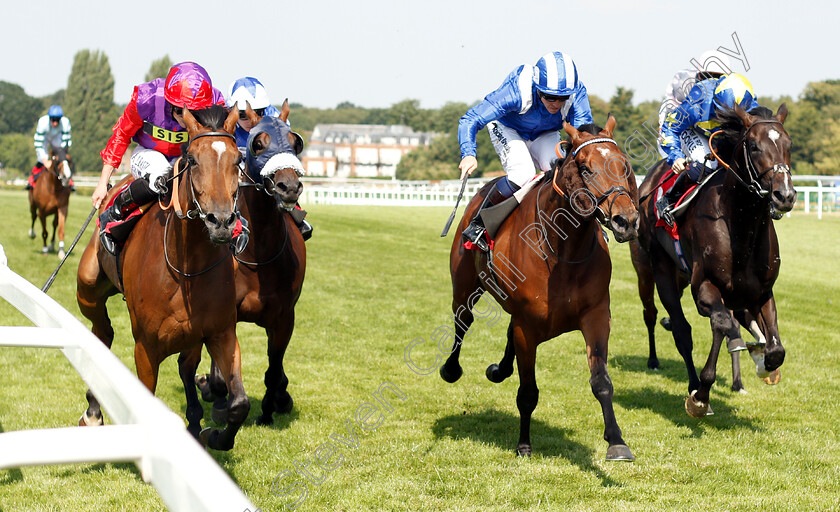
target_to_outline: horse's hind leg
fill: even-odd
[[[211,358],[210,374],[196,374],[194,378],[195,385],[200,392],[203,401],[213,403],[213,408],[211,414],[211,419],[218,424],[223,424],[227,423],[227,413],[228,409],[227,400],[228,390],[223,376],[215,360]]]
[[[178,360],[179,374],[185,389],[186,403],[186,417],[188,421],[187,429],[197,440],[201,429],[201,421],[203,418],[203,408],[200,403],[194,382],[194,376],[201,359],[201,346],[196,347],[198,348],[188,351],[182,352],[179,356]]]
[[[228,411],[227,426],[222,430],[208,428],[201,431],[200,440],[209,447],[218,450],[229,450],[233,448],[236,434],[246,419],[250,410],[250,401],[245,391],[241,376],[241,358],[239,346],[235,331],[235,325],[227,330],[212,337],[208,340],[206,345],[211,356],[217,363],[225,379],[230,395],[228,403]]]
[[[266,387],[266,392],[262,402],[262,414],[257,420],[258,424],[267,425],[273,422],[272,414],[276,412],[281,413],[287,413],[291,411],[293,406],[293,400],[287,390],[288,380],[283,367],[283,359],[294,328],[294,312],[279,320],[274,327],[265,329],[268,336],[268,367],[265,373],[264,380]]]
[[[41,223],[42,231],[42,253],[47,254],[49,250],[47,246],[48,231],[47,230],[46,216],[40,213],[39,218]]]
[[[30,191],[30,202],[31,224],[30,229],[28,235],[30,239],[33,239],[37,236],[34,230],[34,226],[37,218],[37,208],[35,204],[34,200],[32,196],[32,191]]]
[[[623,440],[621,431],[616,420],[613,405],[613,386],[607,371],[608,343],[610,328],[610,316],[608,302],[602,306],[588,312],[581,319],[581,329],[586,343],[587,359],[590,371],[590,382],[591,390],[601,406],[605,425],[604,438],[609,444],[605,460],[612,461],[631,461],[635,460],[632,453]]]
[[[515,357],[515,352],[513,338],[513,320],[510,321],[507,331],[507,339],[504,356],[499,364],[493,364],[489,365],[486,371],[487,378],[492,382],[496,383],[500,383],[513,374],[513,364]]]
[[[439,370],[441,376],[446,382],[455,383],[461,376],[463,371],[459,361],[461,347],[465,336],[474,320],[474,316],[472,312],[472,306],[477,302],[484,292],[480,284],[473,259],[471,254],[466,254],[460,247],[453,252],[451,267],[451,272],[453,284],[453,300],[452,305],[455,334],[451,353]]]
[[[55,245],[56,235],[59,223],[59,215],[57,212],[53,217],[52,230],[52,234],[49,247],[49,252],[55,252]]]
[[[646,251],[642,248],[638,241],[634,240],[629,243],[631,252],[631,259],[637,275],[639,295],[643,305],[643,317],[648,332],[649,344],[649,357],[647,363],[649,369],[657,370],[660,366],[656,352],[655,341],[655,330],[656,320],[658,312],[654,300],[655,284],[653,271],[650,262],[649,256]]]

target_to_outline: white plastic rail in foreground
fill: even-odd
[[[186,431],[183,420],[149,392],[126,367],[81,323],[61,306],[30,283],[8,268],[5,253],[0,245],[0,295],[34,323],[35,327],[0,327],[0,346],[55,348],[60,349],[95,395],[116,425],[97,427],[76,427],[8,432],[0,433],[0,469],[33,465],[105,462],[135,462],[144,480],[154,486],[169,509],[176,512],[197,511],[241,512],[257,510],[216,462]]]

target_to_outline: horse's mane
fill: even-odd
[[[554,174],[565,165],[566,160],[570,158],[572,152],[570,147],[567,147],[566,156],[562,159],[558,159],[553,162],[551,170],[546,173],[544,182],[549,182],[554,179]],[[577,128],[578,131],[588,133],[594,135],[599,135],[603,128],[594,123],[588,123]]]
[[[222,129],[229,112],[227,108],[221,105],[213,105],[203,109],[192,111],[191,112],[198,122],[203,126],[212,130],[218,130]]]
[[[719,154],[728,156],[732,155],[736,145],[740,143],[745,131],[745,127],[743,122],[734,109],[726,108],[716,110],[716,119],[720,124],[721,134],[715,137],[714,141],[715,145],[715,149]],[[758,106],[749,111],[750,115],[763,119],[769,119],[773,118],[773,113],[769,108]]]

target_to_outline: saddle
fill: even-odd
[[[683,251],[678,230],[678,220],[684,213],[691,202],[699,193],[703,186],[718,172],[717,170],[707,175],[700,183],[692,185],[677,201],[672,211],[675,221],[673,226],[669,226],[660,216],[658,208],[654,208],[657,221],[655,225],[657,238],[661,246],[666,250],[682,272],[690,275],[691,271]],[[679,173],[670,170],[663,175],[654,189],[654,202],[661,197],[672,188]]]
[[[541,182],[545,174],[540,173],[525,184],[510,197],[496,205],[482,209],[479,214],[485,227],[485,234],[491,253],[493,249],[495,236],[506,218],[512,213],[525,197],[535,186]],[[466,250],[479,249],[472,242],[467,241],[462,244]]]

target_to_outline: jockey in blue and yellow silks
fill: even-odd
[[[671,190],[658,200],[656,205],[662,218],[672,226],[673,220],[671,215],[672,205],[685,191],[691,183],[699,180],[706,169],[717,169],[717,162],[712,160],[706,165],[706,158],[710,153],[709,138],[719,127],[716,117],[716,110],[725,108],[732,109],[736,103],[745,110],[749,111],[759,106],[756,100],[754,91],[749,81],[743,75],[731,73],[721,77],[701,81],[690,90],[685,101],[677,108],[667,115],[661,129],[659,139],[660,147],[666,154],[668,164],[680,175]],[[692,163],[687,166],[687,158]]]
[[[561,139],[563,123],[567,122],[576,127],[593,122],[586,88],[579,78],[575,63],[569,54],[555,51],[545,55],[533,66],[523,64],[510,73],[499,88],[486,96],[483,101],[472,108],[460,119],[458,134],[461,151],[460,171],[462,181],[477,168],[476,151],[476,133],[487,125],[491,140],[507,175],[496,183],[495,187],[489,192],[475,217],[463,233],[464,238],[485,252],[490,248],[484,236],[485,229],[480,213],[482,209],[493,206],[510,197],[523,185],[536,175],[536,167],[547,172],[556,158],[555,148]]]

